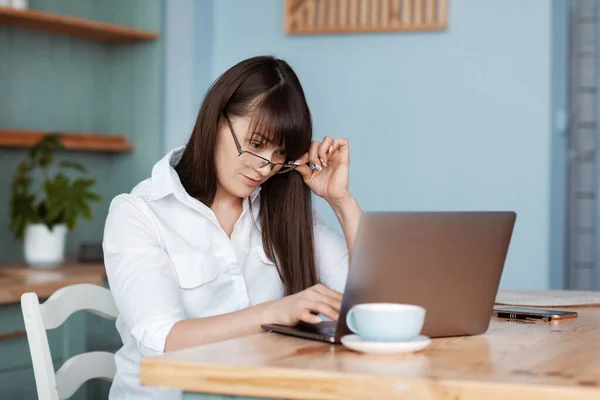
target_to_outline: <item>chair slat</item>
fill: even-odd
[[[116,367],[113,353],[98,351],[76,355],[72,357],[63,364],[56,373],[56,381],[58,389],[59,399],[68,399],[77,391],[79,387],[89,380],[99,378],[109,380],[113,380],[116,372]]]
[[[118,313],[111,294],[106,288],[91,284],[75,284],[57,290],[45,303],[41,305],[44,322],[46,329],[54,329],[63,324],[66,319],[75,312],[84,310],[108,319],[116,319]]]

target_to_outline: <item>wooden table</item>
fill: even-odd
[[[0,264],[0,305],[7,304],[19,303],[21,295],[26,292],[36,292],[41,300],[48,297],[55,291],[63,287],[74,284],[83,283],[88,283],[102,285],[106,276],[105,268],[103,263],[78,264],[79,263],[67,263],[59,268],[30,268],[21,263],[8,263],[4,264]]]
[[[332,345],[270,333],[265,333],[184,350],[144,359],[141,368],[142,385],[173,387],[184,390],[186,399],[205,398],[200,393],[292,399],[461,399],[512,400],[523,399],[600,400],[600,307],[576,308],[580,315],[577,319],[546,323],[517,322],[492,320],[487,333],[477,336],[434,339],[430,347],[420,352],[407,355],[377,356],[356,353],[340,345]]]

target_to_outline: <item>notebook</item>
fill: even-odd
[[[532,291],[520,290],[500,290],[496,297],[496,304],[505,305],[531,307],[560,307],[587,306],[600,306],[600,291],[586,291],[564,290]]]

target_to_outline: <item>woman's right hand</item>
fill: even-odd
[[[315,314],[320,314],[337,321],[342,299],[342,294],[321,284],[317,284],[298,293],[267,303],[267,310],[269,323],[292,326],[302,321],[307,323],[316,324],[321,322],[321,318]]]

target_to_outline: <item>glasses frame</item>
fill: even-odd
[[[278,166],[284,167],[288,167],[289,169],[277,171],[276,174],[283,174],[288,173],[294,170],[298,166],[290,162],[284,163],[275,163],[265,158],[247,150],[243,150],[241,146],[234,130],[231,122],[227,114],[223,114],[231,133],[238,152],[238,157],[245,153],[249,154],[259,159],[264,161],[264,164],[252,168],[262,168],[267,165],[271,165],[271,170]]]

